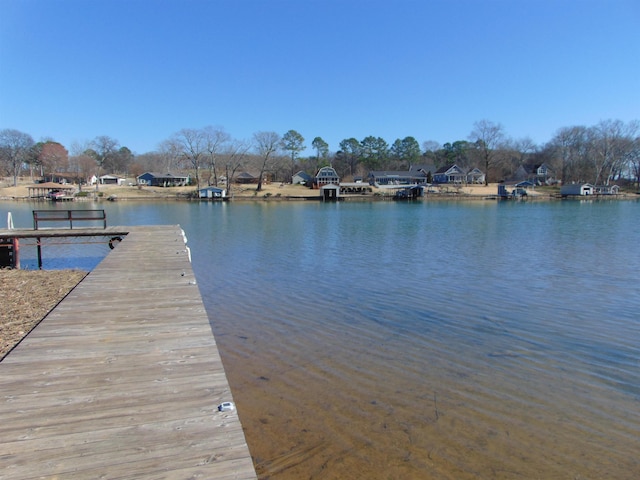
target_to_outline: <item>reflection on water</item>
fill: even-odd
[[[294,479],[395,478],[637,478],[640,473],[636,452],[640,451],[640,343],[638,274],[638,204],[634,202],[402,203],[312,204],[308,203],[158,204],[128,204],[108,205],[109,224],[179,223],[186,230],[198,279],[256,466],[262,478]]]

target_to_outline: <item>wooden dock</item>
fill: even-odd
[[[192,479],[257,479],[256,474],[237,412],[218,412],[216,405],[233,399],[210,325],[188,257],[188,253],[180,226],[114,228],[127,236],[0,364],[0,479]]]

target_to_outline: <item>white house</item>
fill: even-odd
[[[117,176],[111,175],[103,175],[98,178],[100,184],[110,184],[122,186],[125,182],[125,179]]]
[[[486,176],[481,170],[477,168],[472,168],[474,169],[469,170],[466,175],[466,179],[467,183],[472,184],[481,184],[485,183]]]
[[[340,179],[334,168],[327,166],[320,168],[318,172],[315,177],[315,182],[318,187],[322,187],[324,185],[329,185],[333,184],[335,185],[339,185]]]

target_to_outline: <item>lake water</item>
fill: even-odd
[[[640,203],[634,201],[474,202],[423,201],[414,203],[366,202],[327,204],[313,202],[153,203],[119,202],[79,208],[106,208],[109,225],[180,224],[186,231],[199,284],[259,476],[272,479],[486,479],[634,479],[640,477],[640,221]],[[109,250],[104,242],[94,244],[45,246],[45,268],[96,264]],[[11,209],[16,226],[31,227],[31,210],[44,204],[0,203],[3,219]],[[23,265],[35,265],[26,246],[22,251]]]

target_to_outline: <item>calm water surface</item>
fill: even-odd
[[[116,203],[96,206],[106,209],[109,225],[180,224],[187,233],[199,285],[225,365],[260,478],[287,479],[432,478],[437,479],[518,478],[571,479],[631,479],[640,477],[640,289],[639,285],[640,203],[618,202],[548,202],[288,203]],[[106,243],[45,247],[45,268],[49,262],[67,266],[74,256],[90,268],[108,252]],[[2,203],[3,212],[11,208],[16,226],[30,226],[31,210],[43,204]],[[27,249],[23,251],[23,262],[29,262]]]

